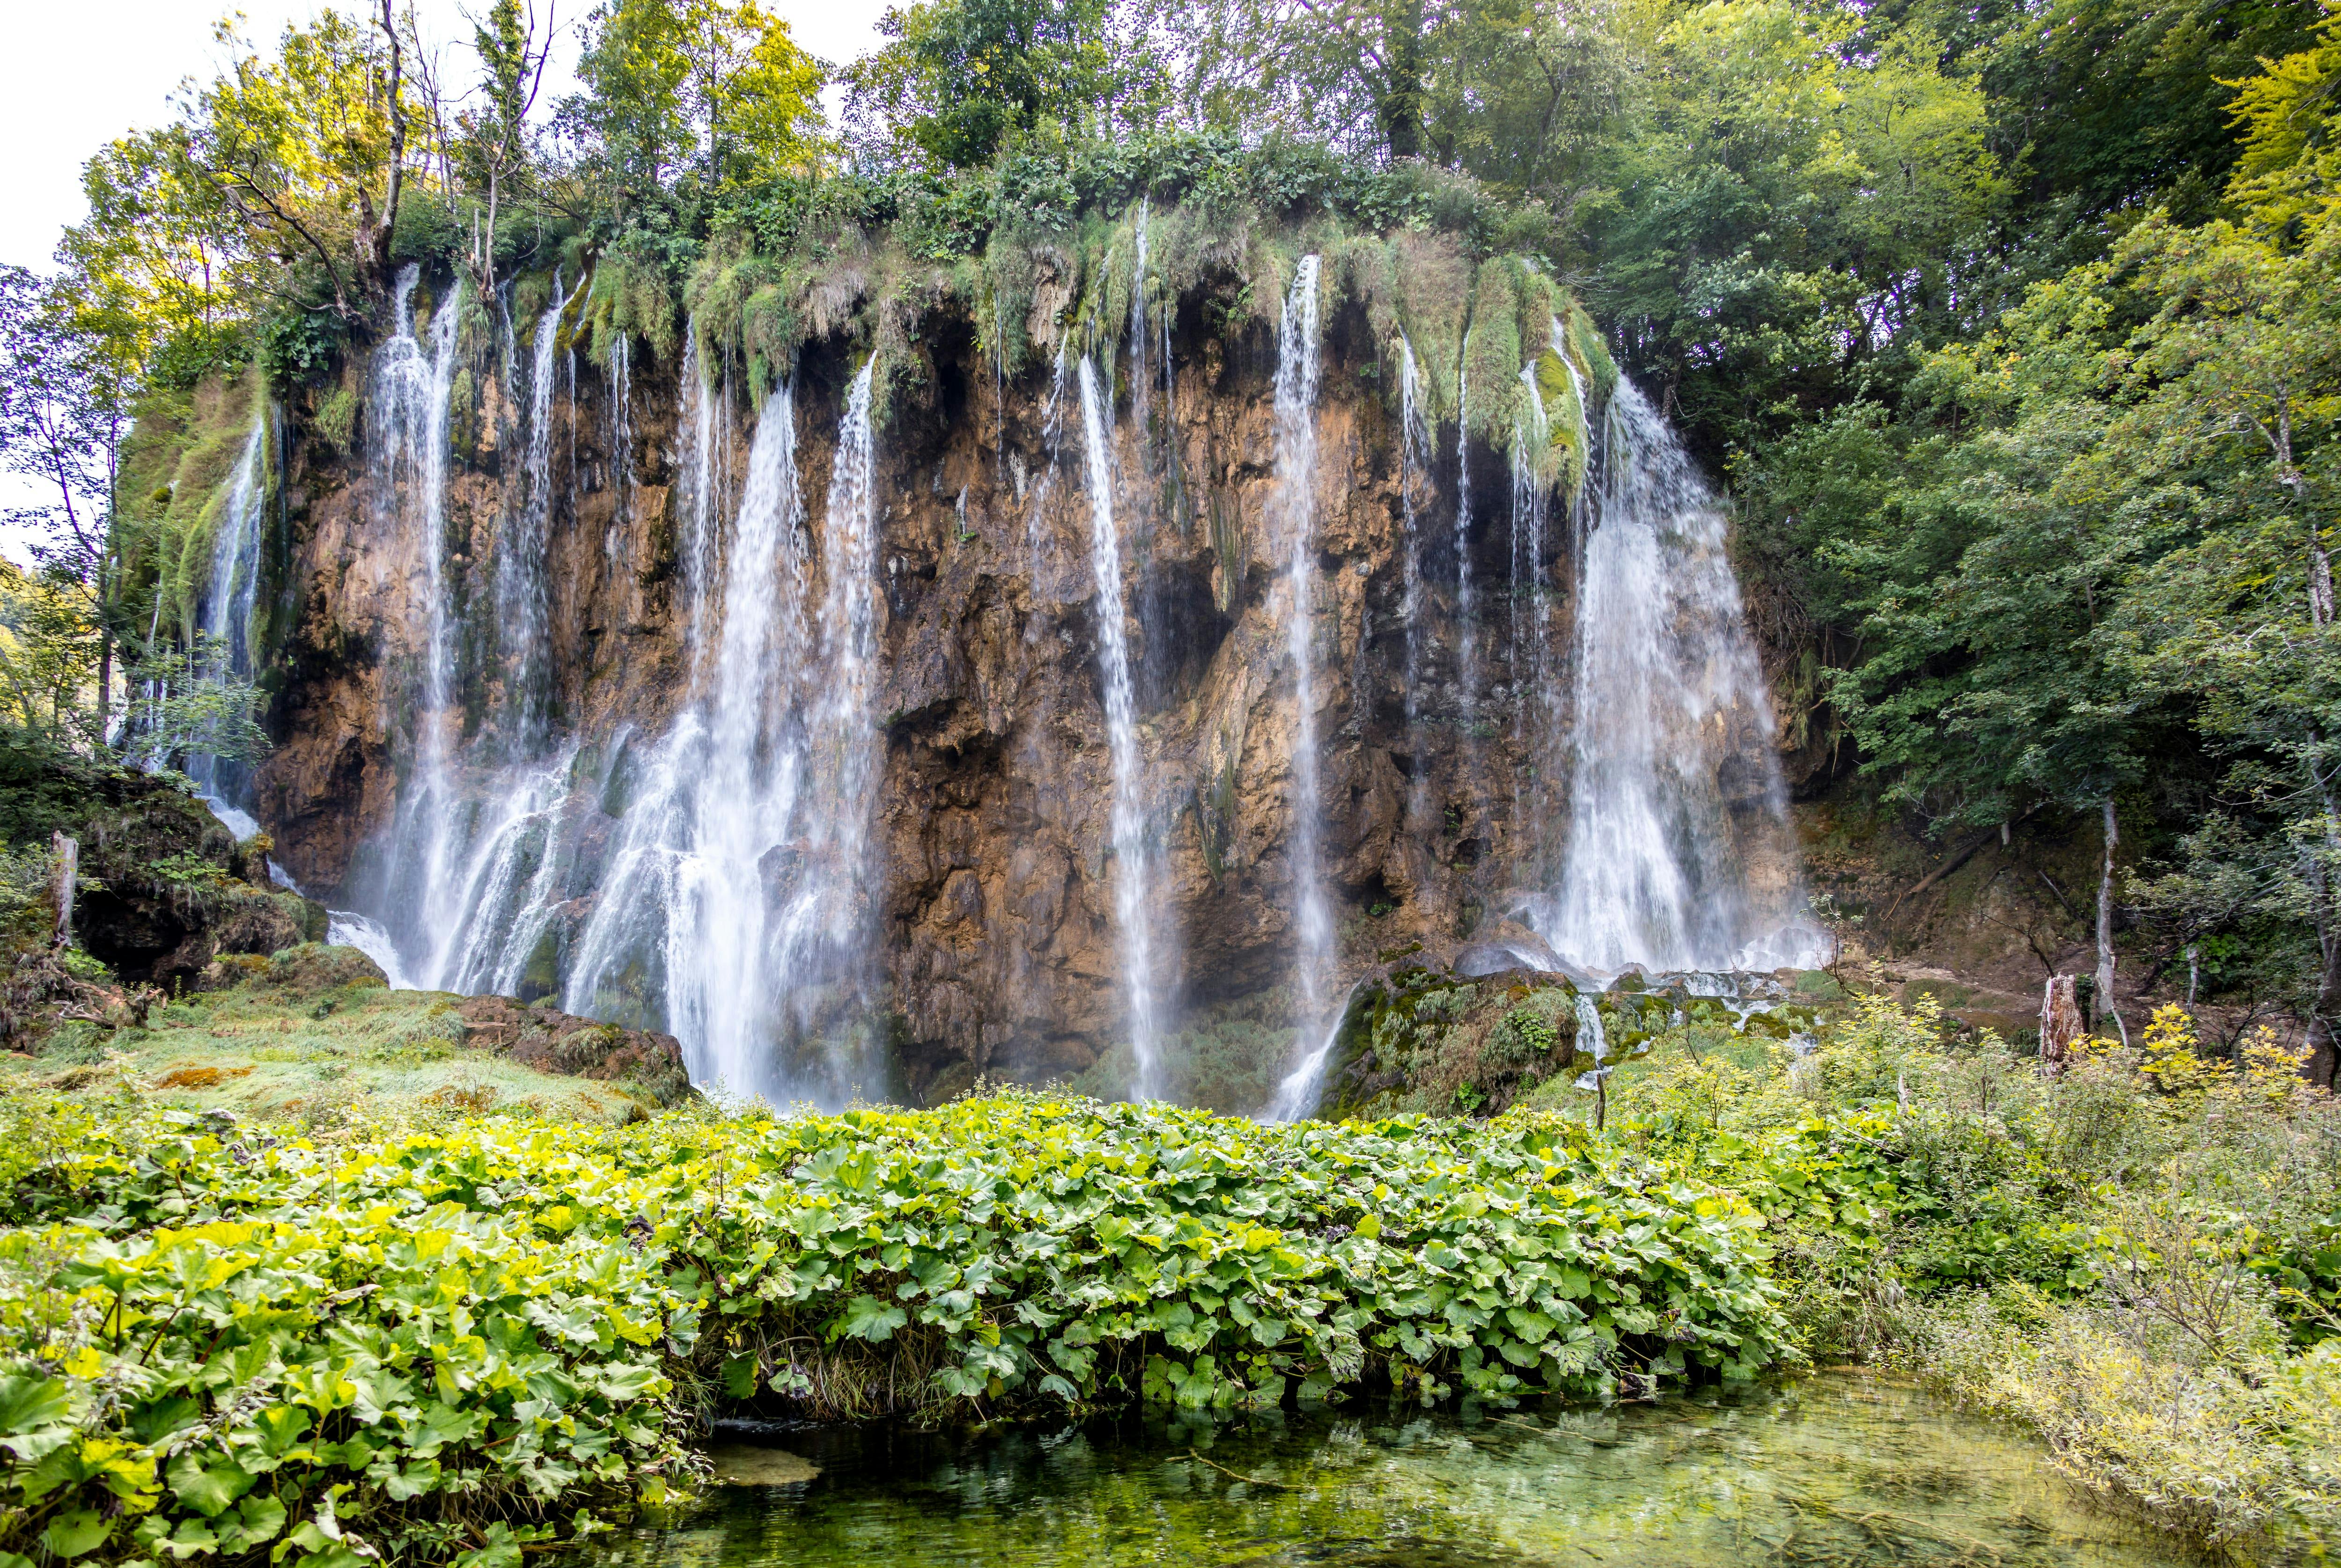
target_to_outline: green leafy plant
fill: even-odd
[[[694,1484],[693,1403],[718,1388],[819,1415],[994,1414],[1147,1400],[1225,1410],[1381,1384],[1423,1398],[1603,1393],[1621,1378],[1749,1377],[1780,1351],[1784,1330],[1752,1208],[1731,1196],[1611,1157],[1558,1118],[1267,1126],[1188,1111],[1013,1093],[921,1112],[865,1110],[794,1121],[674,1114],[618,1130],[492,1120],[333,1146],[232,1136],[217,1120],[131,1103],[75,1107],[38,1095],[11,1098],[6,1219],[56,1254],[40,1300],[20,1280],[0,1306],[10,1337],[0,1370],[0,1551],[111,1559],[257,1551],[446,1557],[491,1531],[655,1501]]]

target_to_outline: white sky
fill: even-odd
[[[223,58],[211,35],[221,15],[241,12],[244,37],[266,46],[290,21],[308,19],[320,6],[315,0],[27,0],[9,7],[6,48],[0,51],[0,145],[12,149],[0,191],[0,261],[47,271],[61,230],[86,214],[78,182],[81,164],[97,147],[132,129],[157,124],[170,117],[170,98],[184,78],[214,75]],[[875,28],[885,0],[764,0],[767,9],[787,19],[800,45],[837,65],[850,61],[880,43]],[[467,15],[485,12],[488,0],[414,0],[427,36],[448,47],[443,65],[450,81],[468,81],[474,74]],[[563,37],[539,104],[542,113],[573,85],[574,25],[591,8],[592,0],[558,0],[558,21]],[[0,510],[35,500],[13,475],[0,474]],[[0,529],[0,551],[26,560],[23,541]],[[343,0],[344,13],[363,9],[366,0]]]

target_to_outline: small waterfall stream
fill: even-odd
[[[1428,484],[1433,439],[1421,397],[1420,371],[1409,340],[1400,337],[1401,403],[1399,490],[1403,535],[1402,553],[1401,616],[1405,625],[1404,715],[1406,742],[1411,759],[1406,817],[1410,823],[1422,824],[1428,820],[1430,773],[1422,730],[1421,690],[1425,636],[1420,517],[1422,507],[1418,492]]]
[[[264,412],[256,416],[236,467],[214,533],[211,576],[201,620],[204,635],[219,640],[227,670],[247,679],[254,671],[252,625],[256,601],[266,488],[265,445],[270,425]]]
[[[384,533],[410,540],[424,610],[419,675],[413,696],[413,733],[408,766],[388,842],[391,858],[383,905],[387,927],[403,952],[433,955],[417,978],[427,984],[437,980],[436,955],[465,913],[455,901],[461,885],[453,858],[460,845],[460,805],[453,772],[453,619],[449,603],[445,505],[450,397],[455,372],[462,287],[458,281],[433,311],[427,351],[415,335],[413,304],[421,270],[410,263],[395,281],[393,332],[375,357],[367,460],[370,487]]]
[[[1285,610],[1296,705],[1291,749],[1290,856],[1295,921],[1294,986],[1301,1039],[1317,1041],[1280,1086],[1269,1113],[1271,1119],[1290,1120],[1314,1108],[1330,1042],[1323,994],[1335,958],[1331,918],[1322,882],[1315,684],[1314,595],[1316,572],[1315,491],[1317,445],[1316,407],[1320,372],[1319,315],[1320,257],[1302,257],[1280,317],[1274,398],[1278,523],[1288,555]]]
[[[537,322],[533,343],[525,464],[527,497],[498,546],[497,590],[503,649],[510,742],[516,756],[530,757],[542,747],[549,718],[552,673],[547,657],[549,610],[544,556],[553,504],[553,410],[559,326],[566,303],[556,270],[552,302]]]
[[[1520,371],[1525,395],[1510,459],[1510,634],[1509,653],[1514,734],[1513,820],[1521,829],[1519,869],[1540,880],[1549,858],[1546,798],[1550,787],[1542,764],[1552,749],[1545,733],[1546,697],[1552,685],[1549,667],[1549,599],[1543,558],[1552,486],[1541,471],[1539,458],[1548,451],[1552,435],[1537,374],[1537,362],[1531,359]]]
[[[1124,611],[1120,547],[1112,501],[1113,482],[1109,422],[1092,362],[1085,355],[1079,365],[1096,593],[1095,609],[1113,786],[1111,823],[1114,864],[1114,900],[1135,1072],[1132,1097],[1141,1100],[1160,1098],[1163,1091],[1158,1052],[1151,933],[1151,850],[1147,834],[1143,762],[1136,735],[1133,692]]]
[[[1529,923],[1565,960],[1594,975],[1612,976],[1633,965],[1652,971],[1760,969],[1821,963],[1826,941],[1804,920],[1768,693],[1726,549],[1726,517],[1674,432],[1629,381],[1620,378],[1609,404],[1602,472],[1586,512],[1574,664],[1575,722],[1566,852],[1557,888],[1530,906]]]
[[[198,622],[212,676],[249,680],[254,672],[253,622],[257,599],[262,537],[268,491],[265,450],[270,423],[264,412],[256,416],[213,524],[212,569]],[[244,769],[205,753],[187,756],[183,769],[203,799],[241,840],[260,830],[258,822],[231,797],[244,795]]]

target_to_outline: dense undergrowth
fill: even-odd
[[[2341,1525],[2341,1113],[2265,1039],[2232,1066],[2199,1055],[2182,1014],[2167,1009],[2136,1052],[2099,1042],[2057,1078],[1992,1038],[1952,1040],[1932,1005],[1864,997],[1830,1009],[1810,1049],[1702,1011],[1624,1044],[1598,1132],[1590,1096],[1555,1075],[1492,1122],[1414,1116],[1287,1127],[1031,1091],[793,1120],[702,1106],[623,1126],[470,1116],[458,1106],[296,1125],[245,1122],[154,1094],[123,1058],[73,1097],[31,1087],[1,1095],[0,1444],[9,1456],[0,1558],[501,1561],[688,1491],[702,1478],[692,1439],[715,1412],[947,1422],[1145,1401],[1226,1413],[1316,1399],[1616,1397],[1856,1356],[1905,1368],[1968,1404],[2030,1424],[2076,1478],[2240,1561],[2310,1558]]]
[[[2341,1107],[2299,1077],[2300,1058],[2263,1031],[2233,1063],[2202,1052],[2182,1009],[2164,1007],[2133,1051],[2099,1039],[2056,1077],[1991,1035],[1955,1043],[1930,998],[1907,1008],[1861,997],[1810,1053],[1709,1024],[1668,1030],[1610,1080],[1610,1125],[1622,1146],[1681,1175],[1742,1191],[1774,1218],[1768,1235],[1796,1341],[1812,1359],[1864,1358],[1902,1368],[1973,1408],[2019,1421],[2046,1438],[2059,1467],[2087,1486],[2239,1561],[2319,1560],[2341,1533]],[[1771,1197],[1783,1138],[1818,1138],[1846,1170],[1873,1172],[1892,1192],[1867,1226]]]
[[[1559,1118],[1268,1127],[1193,1113],[1012,1093],[924,1112],[862,1111],[806,1120],[673,1116],[621,1130],[486,1120],[316,1146],[150,1105],[16,1096],[6,1101],[10,1368],[0,1386],[0,1439],[13,1454],[0,1549],[68,1556],[247,1555],[278,1542],[335,1563],[369,1551],[426,1559],[509,1545],[510,1527],[588,1529],[590,1514],[689,1484],[693,1417],[729,1400],[821,1415],[984,1416],[1138,1398],[1226,1410],[1380,1384],[1424,1397],[1629,1393],[1663,1378],[1750,1376],[1784,1352],[1786,1329],[1755,1214],[1740,1198],[1679,1180]]]

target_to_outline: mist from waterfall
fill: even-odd
[[[1114,516],[1110,421],[1092,361],[1085,355],[1079,367],[1096,599],[1094,604],[1113,786],[1111,828],[1114,861],[1114,900],[1131,1047],[1136,1065],[1132,1097],[1142,1101],[1160,1098],[1163,1091],[1154,997],[1151,848],[1148,840],[1143,763],[1138,742],[1122,589],[1120,542]]]
[[[621,819],[618,839],[571,968],[563,1000],[568,1010],[668,1027],[682,1043],[694,1080],[777,1101],[805,1098],[832,1106],[883,1090],[870,1076],[860,1032],[875,876],[869,833],[880,749],[871,714],[876,671],[874,443],[871,423],[872,369],[867,364],[852,385],[834,461],[818,562],[807,560],[792,386],[776,388],[761,412],[723,567],[721,610],[702,687],[657,746],[618,745],[602,791]],[[701,468],[699,506],[712,486],[711,463]]]
[[[1727,551],[1725,514],[1669,425],[1622,376],[1607,408],[1601,469],[1583,512],[1574,668],[1574,729],[1565,856],[1557,888],[1530,906],[1529,923],[1571,967],[1605,978],[1636,965],[1649,972],[1813,967],[1826,958],[1826,940],[1805,918],[1768,698]]]
[[[1293,973],[1300,1037],[1310,1048],[1280,1086],[1268,1115],[1274,1120],[1293,1120],[1314,1108],[1330,1042],[1323,996],[1334,959],[1332,925],[1322,880],[1315,690],[1314,600],[1316,569],[1315,486],[1318,445],[1316,408],[1320,373],[1319,305],[1320,257],[1303,256],[1280,316],[1274,399],[1276,476],[1275,520],[1287,557],[1285,609],[1295,703],[1290,759],[1289,858],[1293,891],[1295,945]]]

